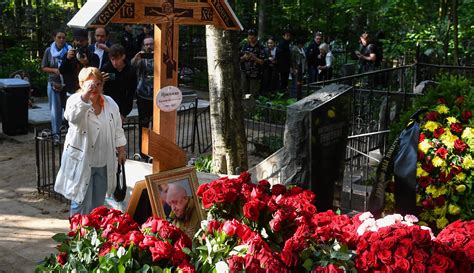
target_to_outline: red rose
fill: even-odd
[[[466,143],[459,139],[456,139],[454,142],[454,147],[457,152],[460,153],[464,152],[467,148],[468,147]]]
[[[126,244],[127,246],[131,244],[133,242],[137,247],[144,238],[142,232],[135,230],[132,231],[130,231],[126,236]]]
[[[440,207],[444,205],[446,201],[445,198],[445,196],[443,195],[440,196],[434,199],[435,204]]]
[[[239,238],[245,243],[246,243],[251,239],[254,234],[254,233],[247,225],[241,224],[239,222],[238,227],[236,233]]]
[[[444,159],[448,158],[447,157],[448,151],[446,148],[442,147],[440,148],[434,153]]]
[[[284,194],[286,191],[286,186],[285,186],[281,184],[276,184],[274,185],[273,185],[271,189],[272,195],[279,196],[277,195]]]
[[[410,250],[410,246],[399,244],[394,253],[394,255],[396,258],[396,260],[400,258],[403,258],[408,256]]]
[[[188,261],[189,257],[181,250],[181,248],[174,247],[172,254],[171,260],[172,260],[173,265],[178,265],[184,262],[184,261]]]
[[[432,178],[429,176],[422,176],[417,179],[419,184],[422,188],[425,188],[429,186],[432,182]]]
[[[56,258],[56,261],[63,266],[64,265],[65,265],[68,259],[68,254],[65,252],[59,252]],[[99,256],[101,256],[100,253]]]
[[[209,189],[209,184],[207,183],[205,184],[203,184],[199,185],[198,190],[197,188],[196,194],[198,197],[202,197],[204,192],[207,191],[208,187]]]
[[[457,98],[456,96],[455,103],[455,104],[459,106],[463,104],[465,100],[464,96],[458,96]]]
[[[425,251],[419,249],[419,250],[413,252],[413,260],[414,264],[425,264],[429,256],[428,255]]]
[[[440,136],[444,134],[445,130],[443,127],[438,127],[440,128],[435,129],[433,133],[435,138],[439,138]]]
[[[427,162],[429,163],[423,163],[422,165],[422,169],[429,173],[430,173],[434,170],[434,166],[433,166],[432,162]]]
[[[432,268],[443,270],[442,272],[450,272],[449,270],[453,268],[454,266],[454,262],[446,256],[439,254],[435,252],[431,256],[428,262],[430,270]]]
[[[418,155],[417,159],[419,160],[423,160],[425,156],[425,155],[422,151],[418,150]]]
[[[424,264],[420,263],[416,263],[418,264],[414,264],[411,271],[413,273],[424,273],[426,272],[426,268]]]
[[[215,220],[210,220],[209,222],[208,220],[207,231],[209,233],[213,233],[213,232],[218,230],[219,229],[221,225],[220,225],[219,221]]]
[[[195,269],[193,265],[186,261],[182,261],[184,262],[177,267],[181,270],[182,273],[195,273]]]
[[[271,185],[270,184],[267,180],[260,180],[258,184],[258,188],[262,191],[267,191],[269,190]]]
[[[173,248],[169,242],[160,241],[156,241],[154,245],[154,247],[150,247],[149,249],[152,255],[152,259],[154,262],[159,261],[163,259],[170,259],[173,251]]]
[[[345,271],[342,269],[337,267],[333,264],[329,264],[327,267],[328,271],[326,272],[331,273],[342,273]]]
[[[426,136],[425,135],[424,133],[420,133],[418,142],[420,143],[424,141]]]
[[[467,122],[472,116],[472,112],[467,110],[466,110],[462,112],[461,115],[463,119],[463,120]]]
[[[438,104],[447,104],[445,98],[440,97],[440,98],[437,99]]]
[[[260,208],[261,206],[259,201],[250,201],[245,204],[243,208],[244,215],[247,219],[257,222],[260,214]]]
[[[450,127],[453,132],[458,133],[462,133],[463,129],[463,127],[461,123],[452,123]]]
[[[438,113],[434,111],[430,111],[432,112],[428,112],[425,117],[426,117],[427,120],[432,121],[436,121],[438,117]]]
[[[213,206],[217,195],[214,189],[213,188],[209,188],[203,193],[202,198],[202,203],[204,208],[207,209]]]
[[[394,264],[395,268],[395,272],[409,272],[410,266],[411,266],[409,261],[405,258],[401,257],[399,257],[395,259],[395,263]]]
[[[378,260],[379,258],[381,262],[385,264],[391,264],[392,262],[392,256],[393,258],[392,252],[388,249],[383,249],[377,252],[377,254]]]
[[[230,237],[234,236],[237,230],[238,226],[237,222],[234,218],[233,220],[229,220],[225,221],[223,225],[222,226],[222,230],[226,235]]]
[[[228,257],[227,262],[229,267],[230,273],[237,273],[241,272],[244,268],[245,264],[245,260],[243,257],[235,255]]]

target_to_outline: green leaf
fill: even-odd
[[[67,235],[68,234],[62,233],[58,233],[53,236],[52,235],[52,239],[56,241],[57,242],[64,242],[71,239],[72,238]]]
[[[303,264],[302,266],[308,271],[310,272],[313,268],[313,261],[310,259],[306,259]]]

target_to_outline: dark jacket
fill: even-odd
[[[286,71],[286,72],[290,71],[291,63],[291,59],[290,42],[286,40],[283,39],[279,44],[277,48],[276,57],[278,70],[281,71]]]
[[[325,61],[324,58],[319,58],[320,54],[319,45],[313,40],[308,46],[306,51],[308,66],[313,67],[324,66]]]
[[[63,75],[64,83],[65,85],[64,90],[71,94],[75,93],[79,88],[79,82],[78,77],[80,70],[84,67],[76,58],[68,59],[66,54],[63,58],[62,62],[59,68],[60,73]],[[89,62],[88,66],[99,67],[99,63],[100,61],[98,56],[92,52],[88,50],[86,52],[87,58]]]
[[[115,73],[115,79],[106,81],[104,85],[104,94],[112,97],[119,107],[120,113],[122,115],[125,117],[131,112],[133,105],[133,101],[137,84],[137,77],[136,72],[129,62],[126,62],[126,66],[120,72],[112,66],[111,62],[105,64],[102,71],[108,73]]]

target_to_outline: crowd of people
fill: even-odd
[[[95,29],[93,44],[89,44],[88,31],[81,29],[73,29],[73,40],[71,44],[66,43],[66,33],[63,29],[54,33],[54,40],[44,52],[41,70],[48,74],[47,92],[51,114],[51,128],[54,144],[60,144],[60,129],[64,119],[68,122],[69,126],[64,145],[61,167],[56,179],[55,190],[71,200],[71,216],[75,213],[88,213],[94,208],[103,204],[106,194],[115,188],[117,166],[125,161],[125,137],[122,127],[123,122],[132,109],[136,98],[139,120],[140,143],[142,127],[149,128],[153,114],[153,82],[154,68],[153,51],[154,47],[153,26],[145,25],[141,33],[135,37],[131,25],[126,25],[118,43],[110,43],[108,29],[101,27]],[[273,37],[269,37],[264,47],[258,42],[256,30],[248,30],[246,41],[240,52],[240,58],[243,93],[252,96],[259,94],[269,94],[277,90],[285,90],[290,96],[295,97],[298,86],[302,84],[307,74],[309,82],[327,80],[332,77],[334,58],[328,44],[323,41],[323,35],[318,31],[306,48],[304,39],[296,39],[292,42],[291,31],[284,31],[279,42]],[[360,37],[361,49],[355,53],[360,62],[363,71],[371,71],[377,64],[379,52],[368,34],[364,33]],[[175,218],[181,219],[179,212],[173,210]]]
[[[64,119],[69,125],[64,142],[64,147],[60,170],[56,176],[55,191],[63,195],[71,201],[70,216],[78,213],[85,214],[103,204],[107,193],[111,195],[115,189],[117,166],[125,162],[125,152],[126,138],[122,127],[124,119],[130,114],[135,97],[137,97],[140,127],[148,127],[153,113],[153,40],[153,29],[150,25],[143,26],[143,32],[136,36],[130,33],[131,26],[126,25],[119,43],[112,44],[109,40],[109,31],[102,27],[96,28],[94,33],[95,43],[89,44],[88,30],[73,29],[73,40],[71,44],[66,43],[66,32],[60,29],[53,34],[54,40],[44,52],[42,63],[42,71],[48,74],[47,92],[51,114],[51,130],[54,143],[59,145],[61,134],[60,130]]]
[[[264,45],[258,42],[256,30],[251,29],[247,33],[247,38],[240,52],[240,58],[242,81],[242,87],[245,94],[249,94],[253,96],[270,94],[278,90],[286,92],[290,97],[296,97],[298,86],[306,82],[326,81],[332,78],[334,66],[334,56],[328,43],[324,42],[324,38],[322,32],[316,32],[313,40],[308,43],[300,37],[293,39],[290,30],[285,30],[282,34],[282,38],[278,43],[274,36],[269,37]],[[360,37],[360,49],[354,52],[354,55],[359,61],[360,72],[367,72],[373,70],[380,65],[382,57],[381,45],[376,45],[374,40],[368,33],[364,32]],[[291,87],[289,84],[291,79]]]

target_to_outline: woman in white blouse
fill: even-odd
[[[332,69],[334,61],[334,57],[332,53],[329,48],[329,45],[325,43],[322,43],[319,47],[321,58],[324,58],[326,64],[318,66],[318,80],[321,81],[326,80],[330,80],[332,77]]]
[[[67,100],[64,116],[69,123],[69,128],[65,140],[61,166],[57,176],[54,189],[71,201],[70,216],[77,213],[86,214],[91,212],[94,208],[103,205],[106,194],[111,195],[115,189],[116,179],[117,161],[122,164],[125,160],[125,148],[126,140],[123,129],[118,106],[110,97],[103,95],[103,78],[99,70],[94,67],[82,68],[79,74],[79,83],[81,88]]]

